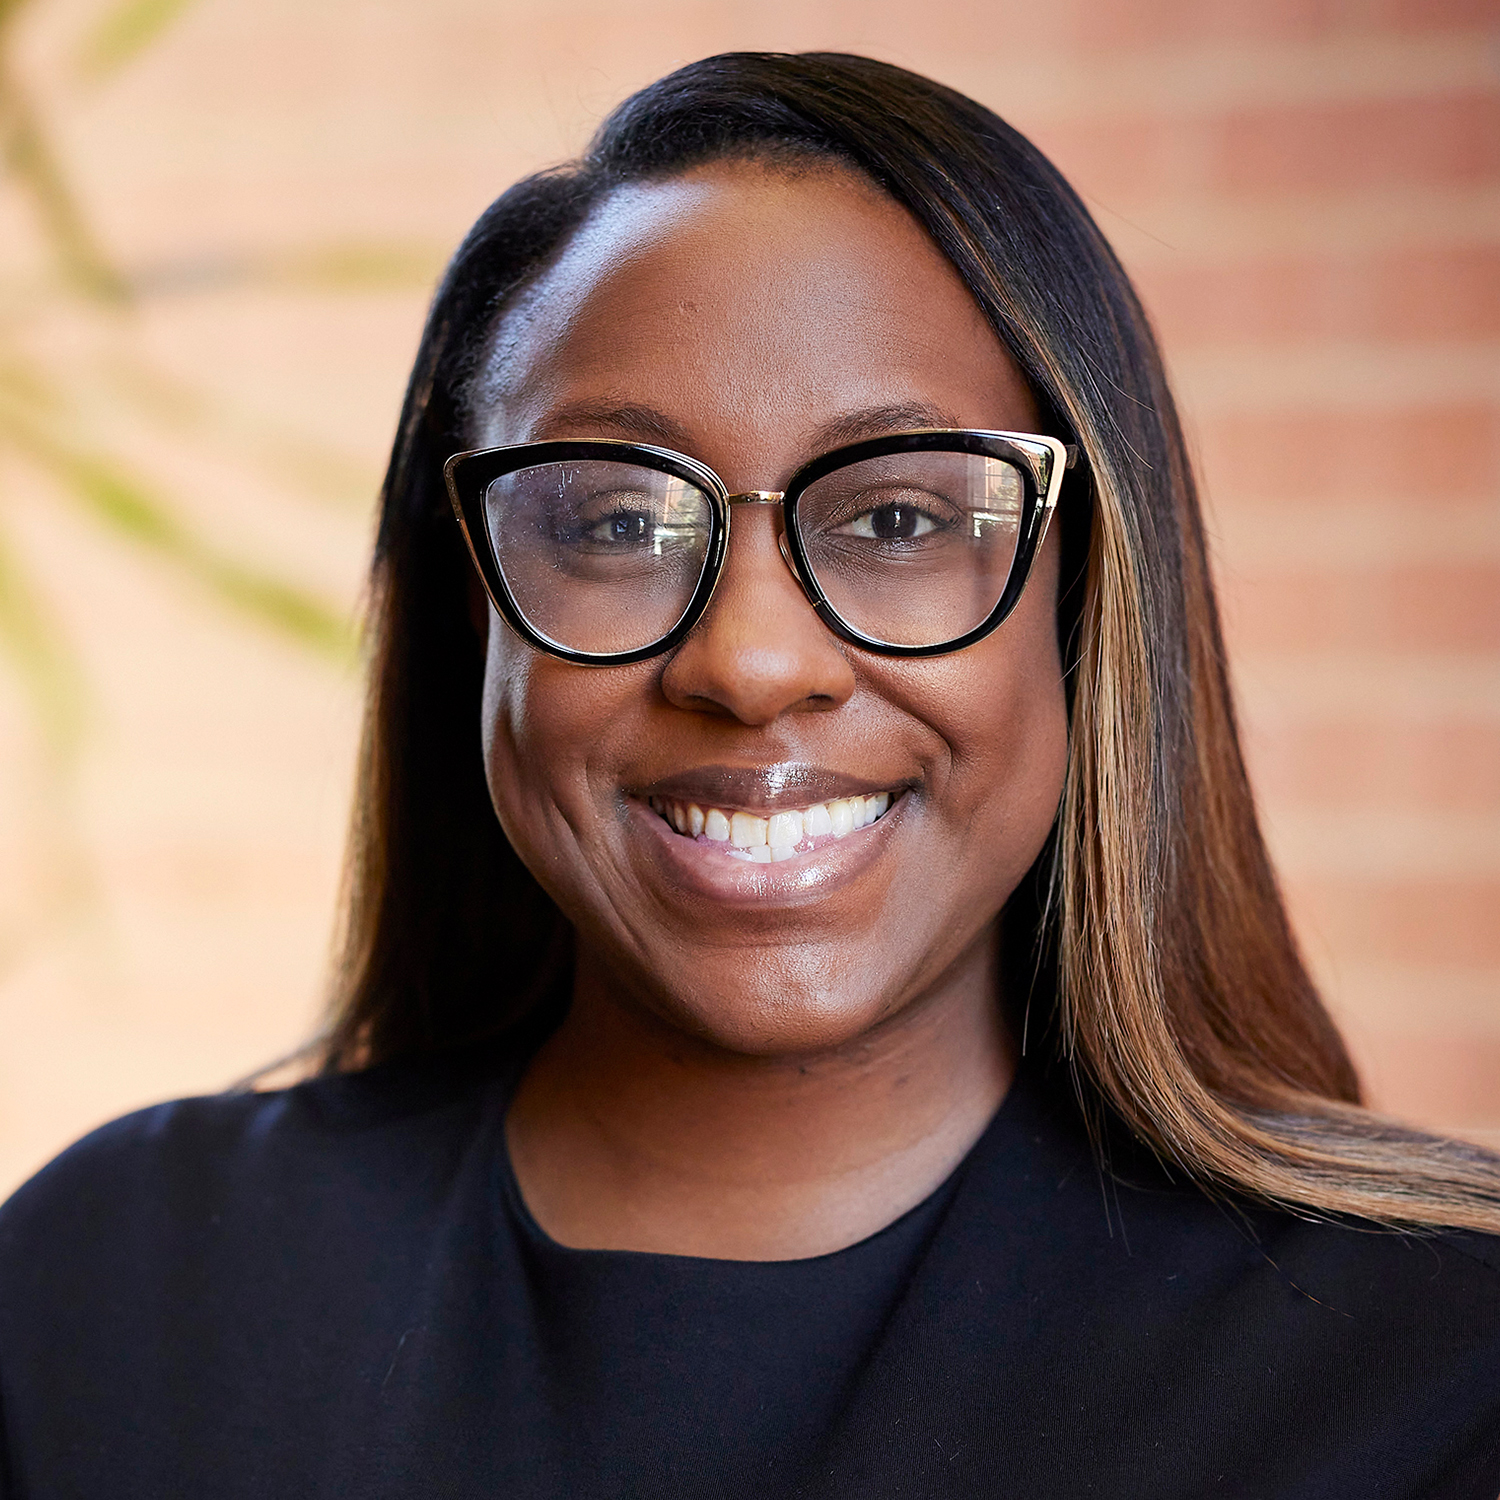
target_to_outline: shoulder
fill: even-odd
[[[1225,1475],[1238,1475],[1241,1494],[1492,1494],[1500,1488],[1500,1240],[1452,1232],[1408,1234],[1281,1211],[1198,1186],[1184,1173],[1118,1135],[1091,1138],[1062,1090],[1032,1089],[1007,1106],[976,1153],[926,1261],[907,1337],[923,1353],[924,1385],[938,1407],[976,1411],[968,1436],[977,1451],[999,1429],[1046,1452],[1061,1411],[1087,1412],[1098,1451],[1128,1457],[1138,1494],[1217,1493]]]
[[[105,1201],[140,1202],[144,1189],[153,1197],[173,1194],[173,1190],[200,1193],[206,1185],[204,1176],[239,1154],[239,1144],[287,1115],[287,1101],[281,1095],[229,1095],[177,1100],[140,1110],[98,1127],[64,1151],[19,1188],[0,1209],[0,1252],[35,1225],[67,1226],[68,1222],[95,1215]]]
[[[1449,1249],[1476,1262],[1490,1273],[1489,1279],[1496,1287],[1500,1287],[1500,1236],[1467,1232],[1452,1232],[1442,1237]]]
[[[277,1220],[303,1222],[311,1230],[338,1205],[374,1210],[374,1200],[400,1198],[443,1176],[444,1162],[461,1155],[488,1098],[487,1080],[469,1068],[447,1071],[435,1066],[394,1065],[364,1073],[314,1080],[280,1092],[226,1094],[173,1101],[132,1113],[94,1130],[47,1165],[0,1207],[0,1304],[11,1304],[18,1288],[67,1275],[78,1277],[154,1257],[166,1262],[222,1237],[226,1224],[265,1228]]]
[[[321,1451],[341,1412],[364,1410],[413,1319],[412,1300],[428,1284],[447,1285],[445,1254],[483,1240],[497,1129],[503,1120],[503,1078],[468,1062],[402,1065],[312,1082],[282,1092],[185,1099],[137,1112],[93,1132],[54,1160],[0,1208],[0,1405],[6,1454],[20,1462],[36,1493],[115,1493],[98,1467],[101,1452],[145,1494],[187,1493],[175,1476],[233,1450],[255,1476],[266,1446],[254,1433],[287,1433],[286,1453]]]
[[[1500,1239],[1486,1234],[1434,1229],[1402,1231],[1364,1221],[1273,1208],[1181,1181],[1169,1188],[1159,1182],[1142,1187],[1125,1181],[1116,1185],[1116,1201],[1126,1232],[1136,1230],[1136,1251],[1158,1248],[1182,1264],[1186,1279],[1213,1295],[1231,1294],[1246,1320],[1261,1324],[1273,1339],[1285,1336],[1341,1348],[1351,1339],[1371,1355],[1380,1344],[1419,1364],[1481,1355],[1490,1367],[1494,1391],[1500,1396]]]
[[[1367,1224],[1281,1211],[1204,1188],[1116,1130],[1091,1136],[1061,1090],[1033,1088],[1008,1114],[1008,1138],[995,1132],[986,1166],[973,1176],[974,1204],[964,1228],[972,1253],[989,1259],[1004,1245],[1015,1255],[1042,1255],[1047,1278],[1066,1277],[1069,1299],[1095,1300],[1106,1322],[1128,1306],[1151,1328],[1175,1322],[1204,1333],[1228,1320],[1247,1343],[1293,1337],[1341,1346],[1346,1335],[1383,1339],[1440,1358],[1443,1348],[1488,1349],[1500,1375],[1500,1237],[1455,1231],[1402,1233]]]
[[[1453,1231],[1400,1232],[1361,1224],[1310,1222],[1288,1215],[1266,1215],[1256,1244],[1274,1278],[1278,1297],[1310,1303],[1324,1312],[1318,1323],[1333,1318],[1345,1323],[1351,1336],[1380,1341],[1418,1363],[1473,1357],[1483,1359],[1495,1394],[1500,1397],[1500,1241],[1493,1236]]]

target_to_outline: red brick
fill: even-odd
[[[1045,49],[1044,55],[1084,48],[1092,34],[1086,0],[1057,0],[1054,4],[1017,7],[1003,17],[1007,50],[1016,46]],[[847,35],[862,37],[859,48],[921,70],[927,65],[913,51],[910,12],[896,5],[884,10],[860,0],[843,0],[825,12],[825,22],[842,26]],[[921,25],[921,56],[971,58],[987,49],[976,48],[976,38],[993,33],[997,22],[992,0],[949,0],[924,12]],[[992,70],[993,83],[988,89],[971,83],[958,85],[1006,115],[1006,71],[1003,65]],[[715,35],[703,54],[722,49],[723,26],[713,7],[702,7],[705,24]],[[951,67],[946,78],[955,82]],[[946,76],[934,68],[934,76]]]
[[[1389,964],[1449,969],[1500,969],[1500,879],[1345,880],[1329,879],[1288,881],[1288,892],[1295,925],[1318,950],[1357,957],[1362,964]]]
[[[1418,97],[1245,110],[1206,126],[1215,138],[1209,168],[1212,184],[1237,193],[1327,190],[1343,193],[1356,189],[1394,185],[1471,184],[1494,180],[1500,173],[1500,93],[1475,91]]]
[[[1429,32],[1463,28],[1493,28],[1496,21],[1495,0],[1374,0],[1370,7],[1371,19],[1395,29]]]
[[[1031,133],[1034,142],[1091,204],[1113,205],[1154,199],[1181,189],[1190,172],[1184,156],[1193,151],[1194,143],[1182,127],[1155,116],[1120,119],[1080,120],[1050,125]]]
[[[1379,332],[1384,326],[1397,335],[1461,338],[1500,334],[1500,245],[1410,251],[1390,258],[1377,267],[1371,290],[1381,305],[1371,308],[1370,331]]]
[[[1169,348],[1190,343],[1329,338],[1432,339],[1480,339],[1500,333],[1500,246],[1436,247],[1384,255],[1260,259],[1212,264],[1152,268],[1137,280]]]
[[[1386,31],[1413,34],[1491,27],[1495,20],[1494,0],[1262,0],[1250,5],[1241,0],[1134,0],[1130,3],[1024,7],[1016,12],[1061,10],[1068,15],[1068,39],[1081,52],[1107,48],[1181,43],[1303,40]]]
[[[1219,41],[1314,36],[1336,28],[1340,0],[1265,0],[1264,4],[1247,5],[1231,0],[1134,0],[1128,5],[1096,5],[1080,9],[1083,23],[1076,33],[1080,49],[1211,40]]]
[[[1227,574],[1221,585],[1231,651],[1373,650],[1400,653],[1500,651],[1500,563],[1304,568],[1243,568]]]
[[[1424,485],[1450,503],[1491,500],[1500,484],[1500,404],[1478,404],[1344,411],[1228,415],[1205,420],[1197,430],[1204,476],[1215,505],[1246,501],[1294,506],[1363,504],[1372,494],[1385,499],[1397,498],[1400,486],[1392,483],[1392,468],[1419,464]]]
[[[1384,578],[1390,588],[1390,623],[1395,633],[1391,644],[1400,649],[1412,649],[1411,643],[1419,640],[1433,648],[1500,652],[1500,563],[1479,563],[1464,567],[1448,565],[1420,566],[1392,569]],[[1379,584],[1380,576],[1375,574],[1370,581]]]
[[[1252,775],[1260,795],[1279,804],[1335,808],[1377,808],[1385,810],[1500,811],[1500,724],[1460,720],[1412,724],[1380,720],[1373,704],[1368,718],[1290,724],[1251,742]]]

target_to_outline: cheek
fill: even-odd
[[[491,797],[507,835],[529,865],[535,857],[553,864],[559,841],[615,793],[614,780],[606,775],[592,775],[601,748],[612,742],[611,728],[635,709],[643,689],[630,668],[591,669],[558,661],[523,644],[501,621],[491,617],[481,710],[483,748]]]
[[[979,861],[998,861],[997,877],[1018,879],[1040,851],[1055,816],[1065,777],[1068,749],[1067,711],[1055,622],[1056,563],[1044,556],[1018,608],[998,631],[971,649],[926,663],[920,702],[910,706],[936,729],[946,748],[945,788],[939,799]]]
[[[1067,753],[1066,702],[1058,669],[1048,671],[1008,661],[989,672],[975,671],[954,696],[964,707],[950,715],[943,732],[953,757],[952,771],[959,804],[987,825],[1006,824],[1036,830],[1038,846],[1051,822],[1062,789]]]
[[[509,631],[492,616],[489,623],[481,708],[481,729],[484,755],[492,796],[498,809],[507,798],[506,793],[515,786],[526,763],[519,750],[518,734],[524,732],[532,666]]]
[[[572,690],[566,679],[554,681],[563,665],[528,648],[499,621],[491,619],[481,709],[483,748],[491,797],[507,836],[528,861],[557,822],[559,813],[566,822],[567,789],[586,785],[585,749],[588,743],[586,695]]]

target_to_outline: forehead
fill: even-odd
[[[624,187],[607,198],[497,327],[477,394],[483,440],[508,443],[543,435],[552,411],[596,399],[678,412],[689,421],[825,420],[841,407],[912,404],[947,407],[965,393],[1012,408],[986,419],[998,425],[1026,395],[1019,376],[956,271],[906,210],[852,171],[820,164],[804,167],[722,162],[668,180]],[[971,411],[955,425],[982,425]]]

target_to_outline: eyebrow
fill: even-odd
[[[685,451],[690,439],[687,429],[680,423],[661,411],[639,404],[582,400],[567,403],[548,412],[543,427],[543,431],[561,427],[572,428],[609,429],[636,440],[650,440]]]
[[[561,405],[548,413],[543,429],[570,428],[608,429],[638,441],[652,441],[686,452],[691,451],[691,437],[686,426],[662,411],[642,404],[582,400]],[[832,419],[815,430],[810,447],[814,455],[874,436],[922,428],[952,428],[960,425],[950,412],[927,402],[906,402],[863,408]]]
[[[952,428],[960,425],[951,414],[936,406],[923,402],[908,402],[861,409],[835,419],[818,428],[814,436],[815,451],[823,452],[871,437],[921,428]]]

